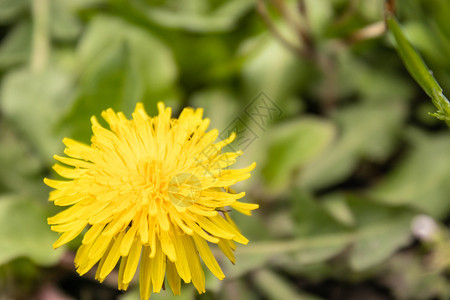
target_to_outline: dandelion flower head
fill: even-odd
[[[148,299],[152,291],[159,293],[166,280],[175,295],[180,293],[181,279],[186,283],[192,282],[199,293],[205,292],[205,278],[201,261],[219,280],[225,277],[210,248],[210,244],[217,244],[221,251],[234,263],[235,242],[245,244],[249,241],[242,235],[228,214],[231,208],[248,215],[259,206],[238,201],[245,193],[235,193],[228,187],[250,177],[254,164],[242,169],[228,169],[243,151],[223,152],[223,148],[235,139],[234,133],[224,140],[216,142],[219,132],[215,129],[207,131],[210,120],[202,117],[203,109],[185,108],[177,118],[172,118],[171,108],[166,108],[163,103],[158,103],[158,116],[150,117],[139,102],[129,121],[122,113],[115,113],[111,108],[101,113],[111,129],[104,128],[95,117],[91,118],[93,135],[90,146],[65,137],[65,157],[54,155],[58,162],[53,168],[64,180],[44,179],[45,183],[53,188],[48,199],[56,205],[69,207],[47,220],[52,230],[61,234],[59,238],[53,245],[55,249],[84,233],[81,245],[77,251],[74,262],[79,274],[83,275],[97,264],[96,279],[102,282],[119,262],[118,288],[125,291],[139,268],[140,299]]]

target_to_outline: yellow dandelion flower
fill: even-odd
[[[247,215],[259,205],[238,202],[246,193],[233,193],[229,186],[248,178],[255,164],[242,169],[227,169],[243,151],[222,153],[222,148],[234,140],[235,134],[224,140],[215,143],[219,132],[215,129],[206,132],[210,119],[202,119],[203,109],[185,108],[177,119],[171,117],[171,108],[166,108],[163,103],[158,103],[159,115],[152,118],[147,115],[142,105],[138,103],[130,121],[121,113],[116,113],[111,109],[102,112],[102,116],[108,123],[111,130],[102,127],[95,117],[91,118],[93,134],[90,146],[67,138],[63,140],[67,157],[54,156],[61,164],[55,164],[53,169],[68,180],[54,180],[45,178],[44,182],[55,190],[50,192],[49,200],[57,206],[71,206],[48,220],[52,230],[62,234],[53,245],[55,249],[72,240],[87,228],[75,258],[75,265],[79,274],[83,275],[97,263],[96,280],[103,281],[120,260],[118,288],[125,291],[133,278],[139,265],[140,299],[148,299],[152,291],[159,293],[166,279],[175,295],[180,293],[181,279],[186,283],[192,282],[199,293],[205,292],[205,279],[200,259],[219,280],[225,277],[210,249],[208,242],[217,244],[224,254],[234,263],[235,242],[247,244],[248,240],[242,235],[224,208],[229,207]]]

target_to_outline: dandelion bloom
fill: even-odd
[[[214,129],[206,132],[210,119],[202,119],[203,109],[185,108],[177,119],[171,117],[171,108],[166,108],[163,103],[158,103],[159,114],[155,117],[149,117],[141,104],[137,104],[131,120],[111,109],[102,112],[102,116],[109,124],[111,130],[102,127],[94,116],[91,120],[93,133],[90,146],[65,138],[65,154],[70,157],[54,156],[62,164],[54,164],[55,171],[69,180],[44,179],[47,185],[55,189],[50,193],[49,200],[60,206],[71,206],[48,220],[52,230],[62,234],[53,245],[54,249],[71,241],[88,227],[75,257],[75,265],[79,274],[83,275],[99,262],[95,278],[101,282],[115,267],[120,259],[118,288],[125,291],[134,276],[140,261],[139,274],[141,300],[149,298],[151,291],[159,293],[166,278],[174,294],[180,294],[181,278],[186,283],[192,282],[200,294],[205,292],[205,279],[200,259],[219,280],[225,277],[210,249],[207,242],[217,244],[224,254],[234,263],[235,242],[245,244],[249,241],[242,235],[229,216],[227,207],[231,207],[242,213],[249,215],[259,205],[238,202],[246,193],[233,193],[229,186],[248,178],[255,164],[242,169],[227,169],[243,151],[222,153],[222,148],[234,140],[234,133],[224,140],[215,143],[219,132]]]

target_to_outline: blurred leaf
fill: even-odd
[[[218,298],[217,299],[223,300],[236,299],[241,298],[239,299],[258,300],[261,298],[260,297],[255,289],[248,285],[245,281],[241,280],[233,280],[225,279],[224,286],[220,292],[216,294]]]
[[[212,7],[212,3],[208,1],[196,0],[186,0],[181,2],[176,0],[169,1],[164,5],[159,5],[155,7],[146,6],[140,1],[133,0],[133,3],[136,7],[145,12],[146,16],[151,20],[156,23],[167,28],[183,29],[193,32],[216,32],[227,31],[235,28],[238,20],[254,6],[254,0],[242,0],[214,1],[217,7]],[[216,3],[220,3],[219,7]]]
[[[298,182],[302,187],[314,189],[323,188],[341,182],[349,176],[353,171],[360,159],[364,158],[376,161],[382,161],[386,159],[394,147],[406,112],[402,103],[394,103],[378,105],[372,104],[365,104],[355,105],[341,109],[337,112],[335,118],[342,131],[340,138],[321,155],[304,167],[299,177]]]
[[[414,49],[403,34],[394,16],[387,14],[387,24],[390,30],[393,34],[397,43],[397,49],[406,67],[412,76],[432,100],[438,111],[433,115],[442,120],[445,120],[450,126],[450,103],[443,93],[442,89],[433,76],[431,71],[429,70],[420,56]]]
[[[165,290],[163,290],[159,293],[152,293],[151,298],[152,300],[156,299],[157,300],[194,300],[194,293],[193,289],[191,285],[185,286],[182,285],[182,287],[180,295],[174,296],[171,290],[168,288]],[[131,288],[122,295],[118,297],[119,300],[133,300],[140,299],[139,288]]]
[[[233,280],[238,278],[250,272],[261,268],[265,266],[270,258],[271,254],[270,252],[265,252],[265,250],[270,250],[270,244],[266,249],[265,244],[261,246],[255,242],[251,242],[252,246],[252,249],[247,249],[243,247],[238,247],[235,253],[236,260],[236,264],[232,264],[227,258],[223,258],[223,254],[218,252],[218,256],[222,257],[219,262],[222,269],[227,279]],[[251,251],[255,248],[258,251]]]
[[[3,113],[25,136],[36,149],[43,161],[47,161],[51,160],[52,155],[60,150],[62,145],[60,141],[61,133],[56,132],[55,127],[60,120],[62,115],[67,109],[71,103],[72,81],[69,75],[56,69],[48,69],[42,72],[33,72],[27,69],[20,69],[8,73],[3,79],[2,86],[0,93],[1,100],[0,104]]]
[[[433,90],[438,90],[436,91],[443,92],[439,85],[434,78],[431,72],[424,63],[422,59],[409,42],[405,37],[402,32],[394,16],[388,14],[387,19],[387,24],[393,35],[397,44],[398,49],[399,53],[409,72],[420,85],[428,95],[428,96],[433,97]]]
[[[299,239],[298,243],[301,247],[296,251],[295,256],[298,261],[304,264],[309,264],[324,261],[334,256],[342,251],[349,246],[353,236],[349,230],[333,218],[324,207],[307,194],[296,190],[294,198],[294,206],[292,210],[295,224],[296,224],[296,235]]]
[[[341,194],[333,194],[325,196],[321,201],[325,210],[338,221],[343,224],[349,226],[355,225],[355,218],[350,208],[345,200],[345,197]]]
[[[383,6],[379,3],[381,2],[373,1],[363,1],[358,5],[358,13],[362,14],[368,21],[370,21],[374,22],[379,21],[381,14],[382,16],[383,10]]]
[[[14,192],[18,194],[23,194],[38,197],[42,196],[44,200],[47,196],[47,190],[42,188],[42,181],[41,172],[42,164],[36,155],[25,141],[20,139],[11,129],[4,120],[0,122],[0,165],[2,166],[2,170],[0,173],[0,193],[5,193]]]
[[[103,55],[125,44],[128,52],[125,58],[131,66],[131,70],[126,71],[135,73],[140,76],[136,78],[146,93],[150,92],[154,95],[172,86],[177,75],[177,69],[171,53],[170,49],[154,36],[150,33],[117,18],[99,15],[90,24],[79,46],[79,54],[81,69],[87,73],[92,72],[97,67],[96,62],[101,59]]]
[[[252,274],[253,280],[255,284],[266,297],[268,299],[287,299],[310,300],[319,300],[320,298],[315,297],[299,291],[290,283],[275,273],[266,269],[262,269]]]
[[[223,286],[224,282],[223,280],[218,280],[218,278],[214,275],[204,266],[203,268],[205,275],[205,287],[206,291],[216,294],[215,293],[221,292],[220,291]]]
[[[1,43],[0,48],[0,69],[5,69],[10,67],[27,61],[30,55],[31,43],[31,26],[30,22],[20,22],[13,27],[8,34]]]
[[[20,13],[24,12],[26,8],[30,5],[31,0],[0,0],[0,24],[9,22],[14,21],[14,17],[15,19]]]
[[[450,290],[448,286],[449,283],[444,274],[437,272],[430,272],[427,265],[426,261],[424,261],[413,252],[409,252],[405,253],[401,253],[392,257],[389,261],[381,281],[392,290],[395,298],[400,300],[415,299],[448,299],[450,296]]]
[[[396,168],[385,177],[371,192],[371,196],[381,202],[392,205],[410,205],[419,209],[436,218],[442,219],[446,217],[450,210],[450,204],[448,200],[448,195],[450,195],[450,158],[449,154],[450,144],[450,139],[447,134],[425,136],[423,133],[413,132],[412,137],[412,150],[398,164]]]
[[[51,22],[49,23],[51,32],[54,37],[60,40],[72,40],[76,38],[80,33],[82,28],[82,24],[78,19],[75,14],[73,1],[68,1],[50,0],[50,14]]]
[[[141,30],[118,19],[104,16],[99,16],[92,21],[79,47],[79,61],[83,74],[80,84],[79,96],[67,118],[64,126],[71,127],[72,132],[69,136],[86,141],[90,135],[90,125],[89,118],[93,115],[99,116],[100,112],[110,107],[129,114],[133,111],[137,102],[151,103],[148,108],[151,113],[156,110],[154,103],[160,100],[166,100],[159,97],[166,95],[173,87],[176,75],[176,66],[167,47],[150,34]]]
[[[345,250],[351,244],[353,237],[352,233],[340,232],[339,233],[327,234],[310,234],[309,236],[302,239],[303,241],[301,246],[297,252],[294,255],[295,260],[303,266],[326,261],[331,259]],[[316,224],[319,226],[322,224]]]
[[[410,80],[406,79],[404,75],[394,71],[399,62],[397,57],[393,58],[384,55],[382,60],[374,58],[370,59],[356,55],[352,49],[342,49],[337,55],[337,78],[339,88],[338,90],[340,99],[346,99],[357,95],[360,100],[374,104],[383,104],[387,105],[395,103],[394,105],[405,102],[413,97],[416,91],[411,84]]]
[[[293,235],[295,226],[291,216],[291,211],[287,209],[284,209],[280,211],[274,211],[269,215],[265,216],[265,222],[268,230],[272,238],[279,238],[288,237]]]
[[[308,19],[309,25],[315,35],[320,36],[326,27],[328,23],[330,23],[333,18],[333,11],[331,2],[327,0],[305,0],[305,6],[307,10]]]
[[[268,153],[268,160],[262,171],[269,188],[280,190],[288,186],[295,170],[300,168],[307,163],[321,154],[330,144],[334,136],[334,128],[331,124],[319,119],[307,118],[303,118],[302,120],[286,123],[272,128],[270,135],[270,145]]]
[[[400,248],[410,243],[412,239],[410,226],[412,218],[417,214],[403,207],[399,208],[395,208],[385,207],[375,203],[370,202],[366,199],[352,196],[347,199],[348,203],[352,211],[356,218],[355,236],[356,240],[351,252],[350,261],[350,265],[354,270],[359,271],[373,267],[383,262]]]
[[[202,90],[199,92],[194,94],[189,102],[195,107],[200,107],[204,109],[204,116],[209,118],[211,121],[210,128],[217,128],[221,132],[229,126],[229,125],[236,117],[240,108],[236,100],[236,96],[230,91],[224,88],[211,88],[213,89]]]
[[[293,259],[287,255],[278,255],[276,259],[272,264],[276,269],[281,269],[288,274],[297,278],[307,278],[308,281],[313,282],[317,282],[324,281],[328,278],[332,278],[335,277],[335,274],[341,274],[342,271],[341,260],[331,261],[327,260],[320,262],[308,264],[303,263]],[[349,272],[346,269],[345,272]]]
[[[52,232],[46,222],[46,214],[42,207],[30,199],[11,196],[2,196],[0,199],[0,238],[2,242],[0,245],[0,265],[18,257],[25,256],[31,258],[37,265],[52,265],[58,260],[62,253],[62,250],[54,251],[51,245],[56,239],[56,234]]]
[[[100,112],[110,107],[119,111],[123,111],[124,102],[131,100],[135,100],[131,96],[135,91],[132,86],[128,87],[129,85],[133,85],[131,77],[135,74],[125,72],[126,64],[126,59],[128,54],[124,44],[122,47],[116,47],[112,48],[107,52],[97,61],[94,69],[83,77],[80,93],[68,115],[60,125],[70,130],[69,137],[88,143],[91,133],[91,126],[90,117],[94,115],[99,118]]]
[[[440,29],[435,23],[431,22],[424,23],[417,20],[405,24],[402,26],[404,35],[411,43],[415,47],[429,59],[440,65],[443,68],[449,69],[450,63],[446,54],[450,51],[450,39],[440,31]]]
[[[245,61],[242,70],[243,80],[245,84],[245,97],[250,100],[256,95],[263,92],[270,96],[278,105],[283,106],[287,99],[291,97],[293,93],[307,87],[310,81],[318,73],[314,65],[306,61],[299,60],[295,53],[287,49],[271,36],[264,34],[248,40],[243,43],[242,48],[250,48],[248,57]],[[291,111],[286,111],[287,114],[291,114]]]

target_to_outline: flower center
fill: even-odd
[[[154,160],[148,160],[142,159],[139,163],[138,167],[139,175],[142,178],[141,185],[144,189],[142,203],[147,204],[151,201],[159,201],[157,199],[164,201],[169,201],[174,205],[180,207],[187,207],[192,205],[198,201],[202,190],[201,182],[199,178],[193,174],[188,172],[183,172],[171,175],[163,168],[162,163]]]
[[[194,174],[185,172],[177,174],[171,178],[167,189],[168,195],[169,200],[176,206],[181,207],[187,207],[192,205],[199,200],[202,189],[200,180]]]
[[[139,184],[138,184],[143,190],[143,198],[142,200],[146,205],[150,199],[162,199],[166,198],[168,183],[167,177],[164,173],[161,162],[158,162],[154,160],[141,159],[138,164]]]

